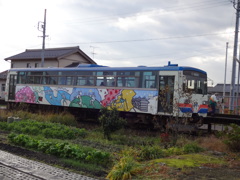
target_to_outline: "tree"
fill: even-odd
[[[101,124],[104,136],[105,139],[111,140],[111,134],[116,131],[121,129],[126,124],[126,120],[122,118],[119,117],[119,113],[115,107],[111,109],[110,110],[105,107],[100,110],[101,116],[100,114],[99,120]]]

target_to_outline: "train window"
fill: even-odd
[[[125,77],[117,77],[117,87],[124,87],[125,85]]]
[[[142,79],[142,87],[145,88],[156,88],[156,72],[143,72]]]
[[[90,86],[94,85],[94,77],[90,77],[84,76],[86,77],[77,77],[77,81],[76,84],[82,86]]]
[[[61,85],[66,85],[66,77],[62,76],[61,76],[59,77],[58,78],[58,84]]]
[[[85,85],[87,80],[86,77],[77,77],[77,80],[76,85],[82,86]]]
[[[116,82],[115,81],[115,77],[106,77],[106,85],[111,87],[115,87]]]
[[[120,71],[118,72],[117,73],[117,87],[136,87],[136,89],[139,85],[139,80],[140,72],[138,71]]]
[[[41,76],[34,76],[34,80],[33,83],[36,84],[40,84],[41,80]]]
[[[47,84],[47,80],[45,76],[43,76],[41,80],[41,84]]]
[[[106,83],[103,76],[98,76],[96,80],[96,85],[99,86],[106,86]]]
[[[136,80],[135,77],[125,77],[126,83],[125,81],[125,86],[128,87],[138,87],[137,83],[135,82],[138,82],[134,80]]]
[[[69,76],[67,76],[66,79],[66,85],[72,85],[73,83],[73,77]]]
[[[22,84],[26,84],[26,72],[18,72],[18,79],[17,77],[18,81],[17,83]]]
[[[187,83],[187,88],[190,89],[194,89],[195,81],[193,80],[188,80]]]
[[[117,77],[117,87],[138,87],[138,83],[139,79],[138,77]]]
[[[26,79],[26,83],[29,84],[33,84],[34,82],[34,76],[30,76],[28,75]]]
[[[58,81],[58,77],[56,76],[47,77],[49,78],[49,84],[55,85],[58,84],[57,81],[58,83],[57,79]]]
[[[184,90],[187,92],[190,92],[188,91],[198,94],[206,94],[207,92],[207,84],[205,83],[206,81],[202,78],[198,78],[200,79],[188,79],[183,85]],[[191,77],[186,77],[189,78]]]
[[[99,71],[101,72],[96,72],[96,75],[99,76],[103,76],[103,72]]]

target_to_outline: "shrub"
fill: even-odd
[[[184,146],[183,148],[183,152],[186,153],[197,153],[203,151],[203,147],[202,149],[201,147],[196,144],[198,143],[192,142],[194,143],[189,143]]]
[[[139,166],[137,162],[136,162],[132,156],[125,156],[120,159],[120,160],[113,168],[107,176],[106,178],[112,180],[124,180],[131,179],[132,175],[136,174],[138,170]]]
[[[116,108],[111,108],[113,109],[109,110],[107,108],[103,108],[100,110],[101,116],[100,115],[99,120],[101,124],[103,131],[104,135],[104,139],[105,138],[109,140],[111,139],[111,134],[116,131],[121,129],[126,123],[126,120],[122,118],[119,117],[119,113]]]
[[[240,126],[239,126],[235,124],[231,124],[230,126],[232,129],[227,132],[226,136],[227,140],[226,138],[225,143],[229,146],[230,150],[231,150],[235,152],[239,152],[240,150]]]
[[[5,122],[0,122],[0,129],[3,130],[7,130],[8,124]]]
[[[164,157],[164,151],[158,146],[145,146],[141,147],[141,149],[139,155],[140,160],[150,160]]]

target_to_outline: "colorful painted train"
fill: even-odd
[[[27,103],[33,105],[46,105],[58,107],[68,107],[77,112],[82,113],[88,110],[98,110],[104,107],[115,107],[127,118],[128,116],[132,123],[140,122],[145,123],[154,123],[161,124],[167,120],[176,118],[185,122],[196,122],[207,115],[208,109],[207,100],[208,102],[207,89],[207,74],[205,71],[191,67],[180,67],[176,64],[171,64],[169,61],[168,65],[161,67],[147,67],[143,66],[135,67],[110,67],[91,64],[82,64],[75,68],[37,68],[15,69],[10,69],[8,75],[6,85],[6,95],[5,100],[10,106],[16,103]]]

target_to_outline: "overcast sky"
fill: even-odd
[[[170,61],[181,66],[192,66],[207,71],[209,77],[215,84],[224,82],[224,78],[226,50],[226,42],[229,42],[227,70],[227,83],[231,83],[233,48],[236,12],[230,0],[20,0],[0,0],[0,20],[1,24],[0,35],[0,58],[1,62],[0,71],[6,70],[10,68],[10,62],[5,62],[4,58],[23,52],[27,49],[40,49],[42,46],[42,32],[38,30],[38,22],[44,20],[44,9],[47,9],[46,34],[49,36],[46,39],[46,48],[78,46],[88,55],[101,65],[114,66],[137,66],[141,65],[150,66],[161,66],[165,65]]]

